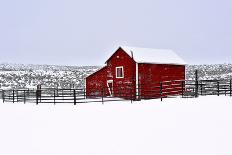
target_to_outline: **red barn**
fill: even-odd
[[[138,98],[145,98],[160,97],[159,92],[160,82],[169,81],[185,80],[185,62],[175,53],[171,50],[155,49],[142,48],[132,47],[123,47],[118,48],[108,59],[105,66],[94,73],[90,75],[86,78],[86,97],[105,95],[103,96],[109,96],[129,98],[133,97],[134,99]],[[180,88],[174,88],[174,84],[172,83],[173,87],[171,92],[179,92],[177,91],[172,91]]]

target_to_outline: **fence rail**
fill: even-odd
[[[15,103],[18,102],[27,103],[27,102],[39,104],[42,103],[51,103],[55,104],[64,103],[76,104],[81,103],[100,102],[102,103],[110,101],[126,101],[131,100],[131,102],[135,100],[148,99],[160,99],[161,101],[165,98],[180,96],[183,98],[195,97],[209,95],[218,95],[232,96],[232,81],[230,80],[182,80],[176,80],[172,81],[165,81],[154,83],[145,84],[141,84],[136,87],[132,85],[128,85],[123,87],[114,87],[113,96],[107,95],[108,88],[101,88],[100,90],[96,90],[97,93],[93,94],[87,94],[85,88],[79,89],[60,89],[54,88],[32,89],[16,89],[0,90],[1,96],[3,102],[11,102]]]

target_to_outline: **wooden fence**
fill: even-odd
[[[125,88],[114,88],[114,92],[113,96],[107,96],[105,91],[108,91],[108,88],[103,88],[97,91],[101,93],[86,95],[86,89],[60,89],[54,88],[32,89],[15,89],[1,90],[1,97],[4,102],[10,102],[17,103],[15,102],[28,103],[26,102],[39,104],[42,103],[51,103],[55,104],[62,103],[70,103],[75,105],[79,103],[101,102],[102,103],[110,101],[126,101],[130,100],[132,102],[136,100],[147,99],[151,99],[156,98],[161,100],[161,101],[165,98],[180,96],[183,98],[195,97],[209,95],[218,95],[232,96],[232,80],[197,80],[192,81],[188,80],[183,81],[179,80],[180,81],[165,81],[156,83],[152,83],[147,86],[142,85],[138,85],[136,93],[133,86],[129,86]]]

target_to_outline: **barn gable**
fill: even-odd
[[[119,53],[121,53],[120,56],[121,54],[122,56],[122,51],[124,55],[128,56],[128,58],[132,58],[130,54],[129,54],[124,50],[123,50],[121,47],[117,48],[115,52],[107,59],[105,63],[107,64],[112,58],[115,58],[113,57]]]
[[[133,80],[132,80],[135,76],[135,67],[136,63],[123,49],[119,48],[118,49],[106,62],[108,67],[108,72],[109,74],[107,76],[108,80],[113,80],[115,84],[115,86],[120,85],[123,83],[125,83],[129,84],[133,83]],[[119,68],[121,68],[121,73],[123,75],[122,77],[118,77],[117,75],[117,71],[120,70]]]

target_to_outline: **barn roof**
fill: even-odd
[[[138,63],[144,63],[161,64],[171,64],[182,65],[186,65],[186,62],[180,57],[172,50],[166,49],[158,49],[144,48],[136,47],[120,46],[116,51],[120,48],[124,50],[131,58],[133,53],[133,59]],[[114,54],[110,56],[106,62],[111,58]]]
[[[183,59],[176,54],[173,50],[165,49],[159,49],[143,48],[135,47],[121,46],[122,50],[123,49],[131,58],[133,53],[133,59],[138,63],[147,63],[164,64],[172,64],[185,65],[186,63]]]

